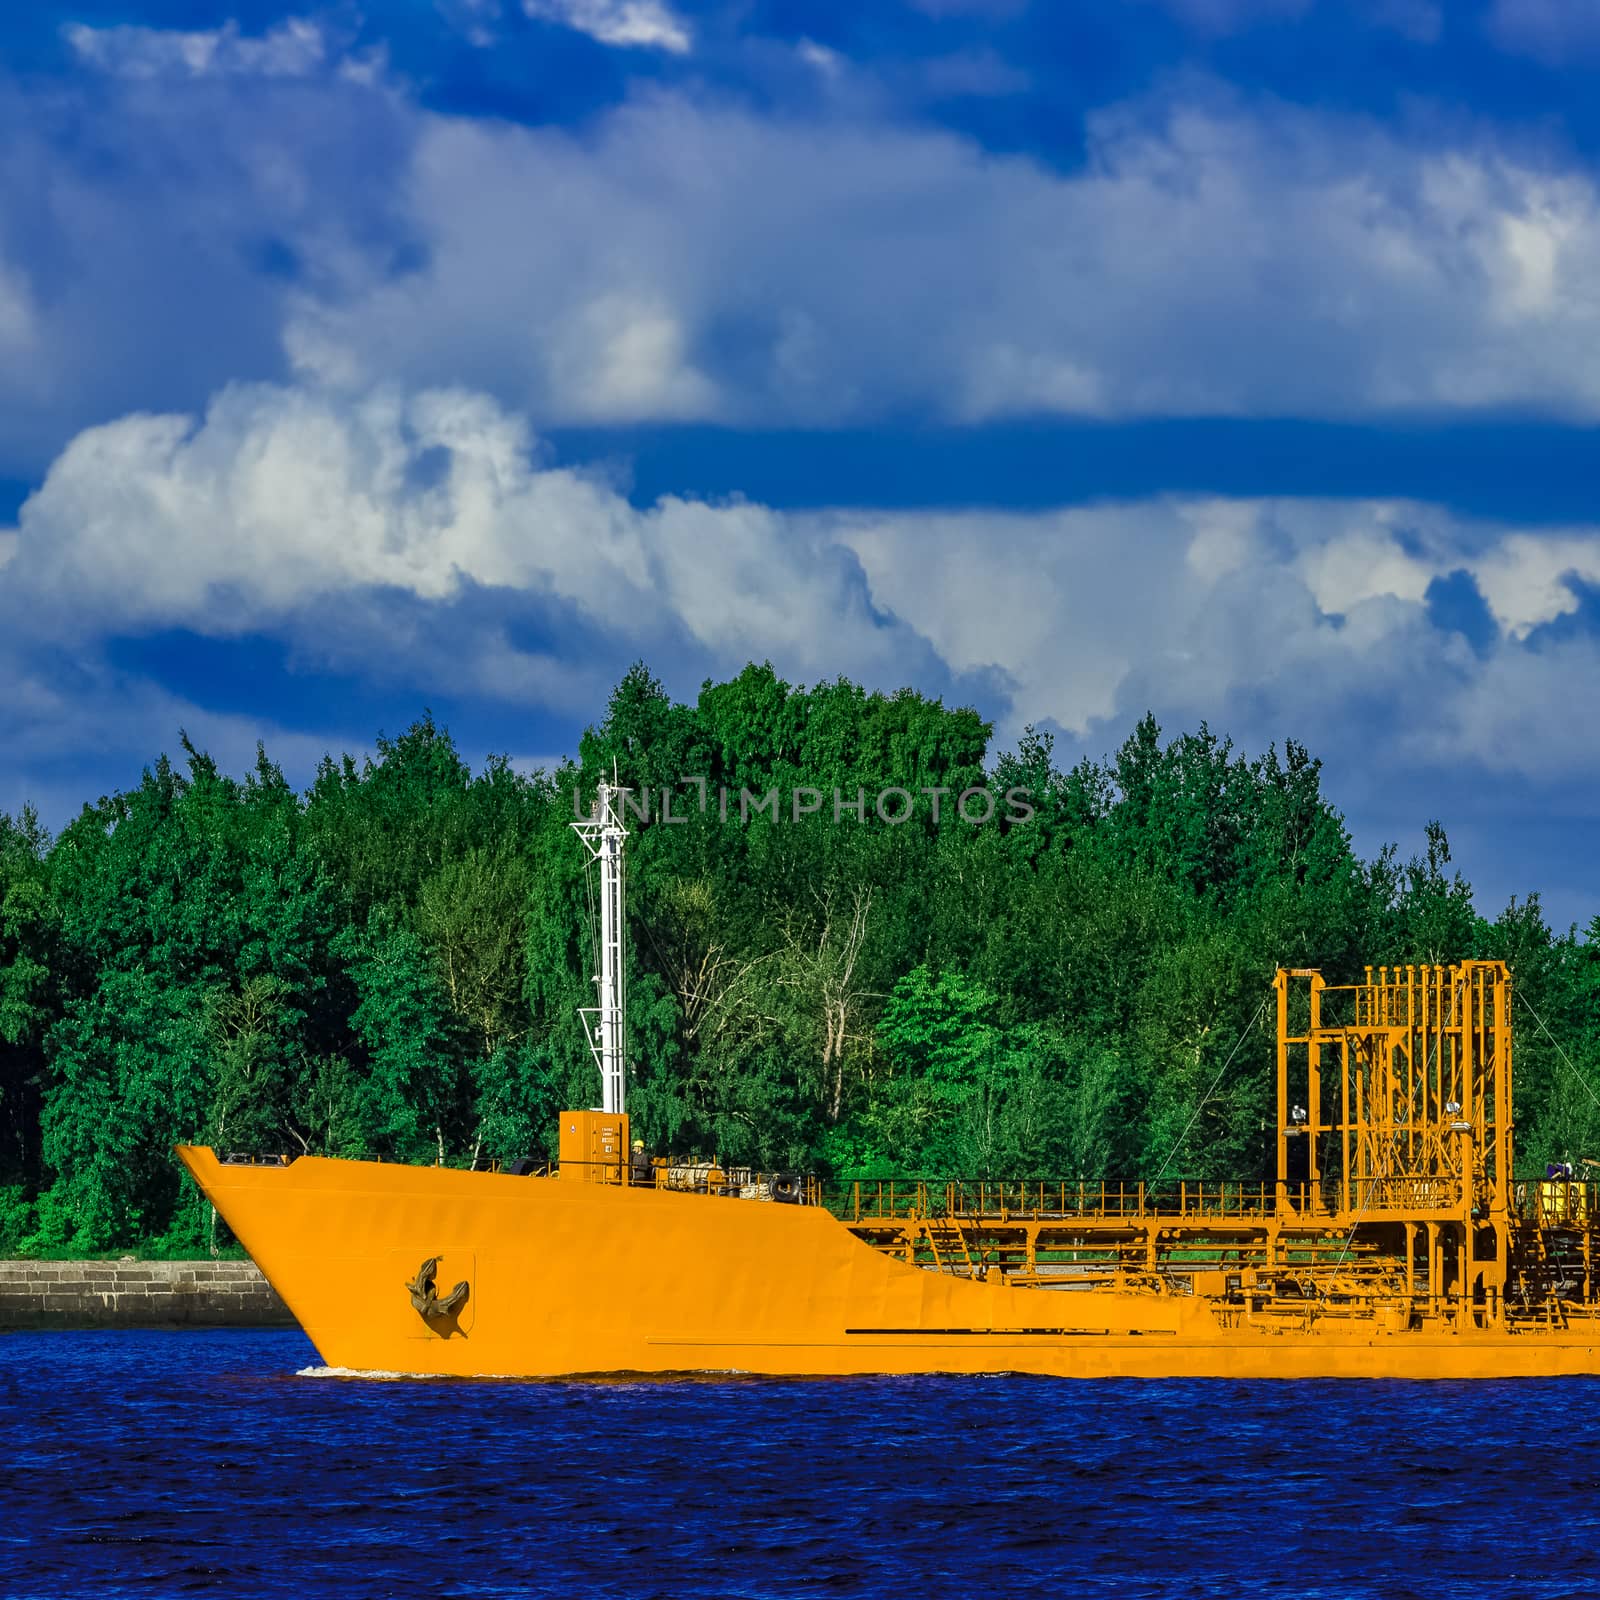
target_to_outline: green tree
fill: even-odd
[[[111,972],[88,999],[72,1002],[51,1036],[55,1082],[44,1113],[43,1156],[55,1173],[55,1242],[93,1250],[149,1239],[171,1228],[181,1188],[172,1145],[195,1137],[205,1125],[213,1094],[212,1061],[202,1022],[204,997],[197,989],[174,988],[147,971]],[[192,1236],[199,1238],[198,1199],[190,1189]]]
[[[561,1104],[594,1104],[600,1087],[578,1011],[592,1002],[596,928],[585,859],[571,827],[603,776],[629,786],[629,1110],[653,1145],[776,1167],[863,1174],[1258,1177],[1270,1161],[1271,1018],[1256,1011],[1276,965],[1314,966],[1347,983],[1365,966],[1503,958],[1516,974],[1517,1117],[1528,1159],[1600,1157],[1600,926],[1554,934],[1532,894],[1483,918],[1436,822],[1419,856],[1358,858],[1310,750],[1291,739],[1250,759],[1206,726],[1168,738],[1148,715],[1109,758],[1059,766],[1052,732],[1029,727],[1013,751],[990,756],[991,728],[976,712],[906,690],[881,695],[841,678],[800,686],[755,663],[681,703],[640,663],[623,676],[571,763],[530,775],[493,756],[474,771],[429,714],[361,760],[330,755],[300,795],[263,750],[237,779],[189,741],[48,837],[30,813],[0,820],[0,1233],[40,1248],[99,1248],[204,1237],[200,1206],[170,1158],[175,1141],[457,1163],[547,1152]],[[985,827],[961,819],[955,798],[987,786],[999,816]],[[889,786],[912,795],[907,821],[886,825],[871,800]],[[1006,790],[1026,790],[1032,819],[1007,816]],[[742,815],[741,793],[780,801]]]
[[[349,940],[349,973],[358,1000],[349,1022],[366,1055],[365,1072],[354,1100],[364,1148],[371,1153],[401,1161],[444,1160],[449,1147],[459,1148],[466,1117],[461,1053],[445,995],[419,938],[380,910],[374,910],[361,937]]]
[[[25,809],[16,821],[0,812],[0,1182],[32,1191],[40,1177],[39,1123],[46,1079],[43,1044],[56,1005],[62,955],[57,939],[46,861],[51,841],[33,812]]]

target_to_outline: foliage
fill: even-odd
[[[265,754],[238,780],[189,743],[49,837],[31,813],[0,819],[0,1248],[17,1251],[184,1250],[212,1243],[209,1211],[171,1159],[174,1142],[462,1164],[549,1154],[557,1110],[594,1101],[599,1086],[577,1011],[592,995],[594,928],[583,852],[570,828],[604,774],[630,789],[629,1100],[638,1133],[655,1147],[846,1176],[1259,1177],[1268,1161],[1272,1013],[1258,1010],[1276,965],[1315,966],[1346,982],[1366,964],[1499,956],[1513,963],[1520,998],[1517,1111],[1526,1165],[1600,1151],[1600,930],[1552,934],[1533,895],[1491,921],[1478,914],[1436,823],[1419,858],[1359,860],[1309,751],[1293,741],[1250,760],[1206,727],[1167,740],[1148,716],[1109,759],[1059,770],[1050,734],[1029,728],[1015,750],[992,756],[983,719],[909,691],[875,695],[843,679],[803,689],[756,665],[680,704],[640,665],[626,675],[571,764],[529,777],[497,757],[474,774],[430,715],[359,762],[328,758],[300,795]],[[881,821],[873,800],[889,787],[906,791],[905,820]],[[956,801],[986,790],[995,816],[971,825]],[[1024,791],[1031,816],[1004,803]]]

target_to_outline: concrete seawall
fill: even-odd
[[[0,1260],[0,1330],[50,1329],[293,1326],[293,1317],[254,1265],[247,1261],[56,1261]]]

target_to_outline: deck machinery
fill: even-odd
[[[1520,1182],[1513,1179],[1511,974],[1501,961],[1470,961],[1456,965],[1367,968],[1364,983],[1335,987],[1310,970],[1280,970],[1276,977],[1276,1177],[1272,1183],[854,1183],[816,1195],[861,1239],[908,1262],[951,1273],[1044,1287],[1117,1287],[1193,1293],[1235,1310],[1297,1318],[1369,1317],[1396,1328],[1434,1324],[1488,1327],[1591,1315],[1596,1237],[1588,1185],[1563,1172]]]

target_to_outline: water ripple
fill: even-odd
[[[298,1333],[46,1334],[0,1337],[0,1595],[12,1597],[199,1594],[496,1597],[582,1594],[592,1600],[802,1600],[843,1595],[962,1600],[971,1595],[1328,1600],[1593,1595],[1600,1386],[1594,1380],[1468,1384],[1063,1383],[1029,1377],[558,1383],[362,1381],[321,1366]]]

